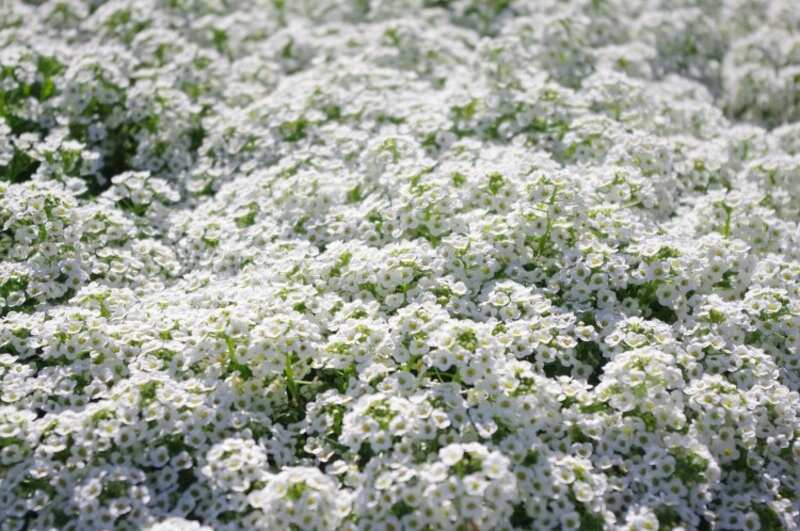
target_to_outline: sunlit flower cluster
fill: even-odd
[[[0,530],[547,530],[771,530],[800,528],[800,9],[789,0],[0,0]]]

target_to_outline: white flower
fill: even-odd
[[[439,455],[441,460],[444,464],[448,466],[452,466],[459,462],[464,455],[464,450],[461,445],[457,444],[452,444],[454,445],[449,445],[439,450]]]
[[[234,2],[221,11],[215,2],[32,2],[0,1],[0,459],[4,468],[2,503],[9,528],[316,529],[699,528],[790,527],[797,521],[800,389],[800,188],[799,14],[793,0],[708,2],[347,0]]]
[[[171,517],[149,527],[147,527],[148,531],[206,531],[210,529],[210,527],[201,525],[201,524],[195,521],[188,520],[178,517]]]

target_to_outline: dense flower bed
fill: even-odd
[[[571,0],[6,0],[0,4],[0,523],[2,529],[500,530],[504,529],[769,530],[800,527],[800,10],[796,0]]]

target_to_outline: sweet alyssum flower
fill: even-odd
[[[800,209],[800,14],[794,1],[444,0],[162,1],[0,1],[0,520],[2,529],[304,530],[673,529],[794,529],[800,526]]]

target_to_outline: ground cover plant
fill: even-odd
[[[774,530],[800,527],[800,7],[790,0],[0,0],[0,529],[313,530]]]

